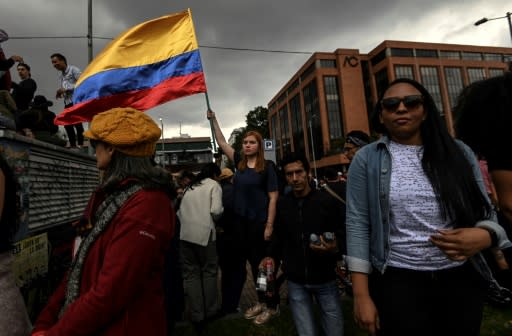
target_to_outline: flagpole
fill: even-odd
[[[211,119],[209,120],[212,136],[212,140],[214,152],[217,152],[216,143],[215,133],[214,130],[213,122]],[[204,92],[207,106],[208,111],[209,110],[211,110],[208,94],[206,91]]]

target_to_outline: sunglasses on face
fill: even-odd
[[[422,104],[424,100],[422,95],[409,95],[402,98],[398,97],[393,97],[383,98],[381,101],[381,105],[383,109],[394,111],[399,107],[400,103],[403,103],[405,107],[409,109],[413,109],[418,107]]]

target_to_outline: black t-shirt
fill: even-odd
[[[234,212],[238,215],[248,219],[262,222],[266,221],[268,213],[268,205],[269,201],[268,192],[278,191],[278,184],[276,172],[271,164],[266,163],[264,171],[259,173],[252,168],[246,168],[243,172],[237,169],[235,173],[233,182],[234,186]],[[239,153],[235,152],[234,157],[235,167],[238,167],[238,163],[242,160]]]

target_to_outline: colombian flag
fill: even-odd
[[[207,91],[190,9],[183,12],[169,15],[139,24],[120,35],[107,46],[88,66],[77,81],[73,95],[73,106],[66,109],[55,119],[55,124],[62,125],[90,121],[94,115],[114,107],[131,107],[144,111],[168,101],[181,97]]]

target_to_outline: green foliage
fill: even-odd
[[[258,106],[249,112],[246,116],[246,131],[256,131],[261,134],[263,138],[269,138],[268,119],[268,109],[262,106]]]
[[[239,132],[235,132],[238,134],[235,137],[235,141],[233,145],[234,150],[240,152],[242,148],[242,141],[243,141],[242,137],[245,132],[245,128]]]
[[[256,131],[260,133],[264,139],[269,138],[268,119],[268,109],[259,105],[249,112],[246,116],[246,125],[243,131],[239,133],[235,138],[235,143],[234,141],[233,147],[236,151],[240,151],[242,147],[242,137],[246,132],[251,131]]]

